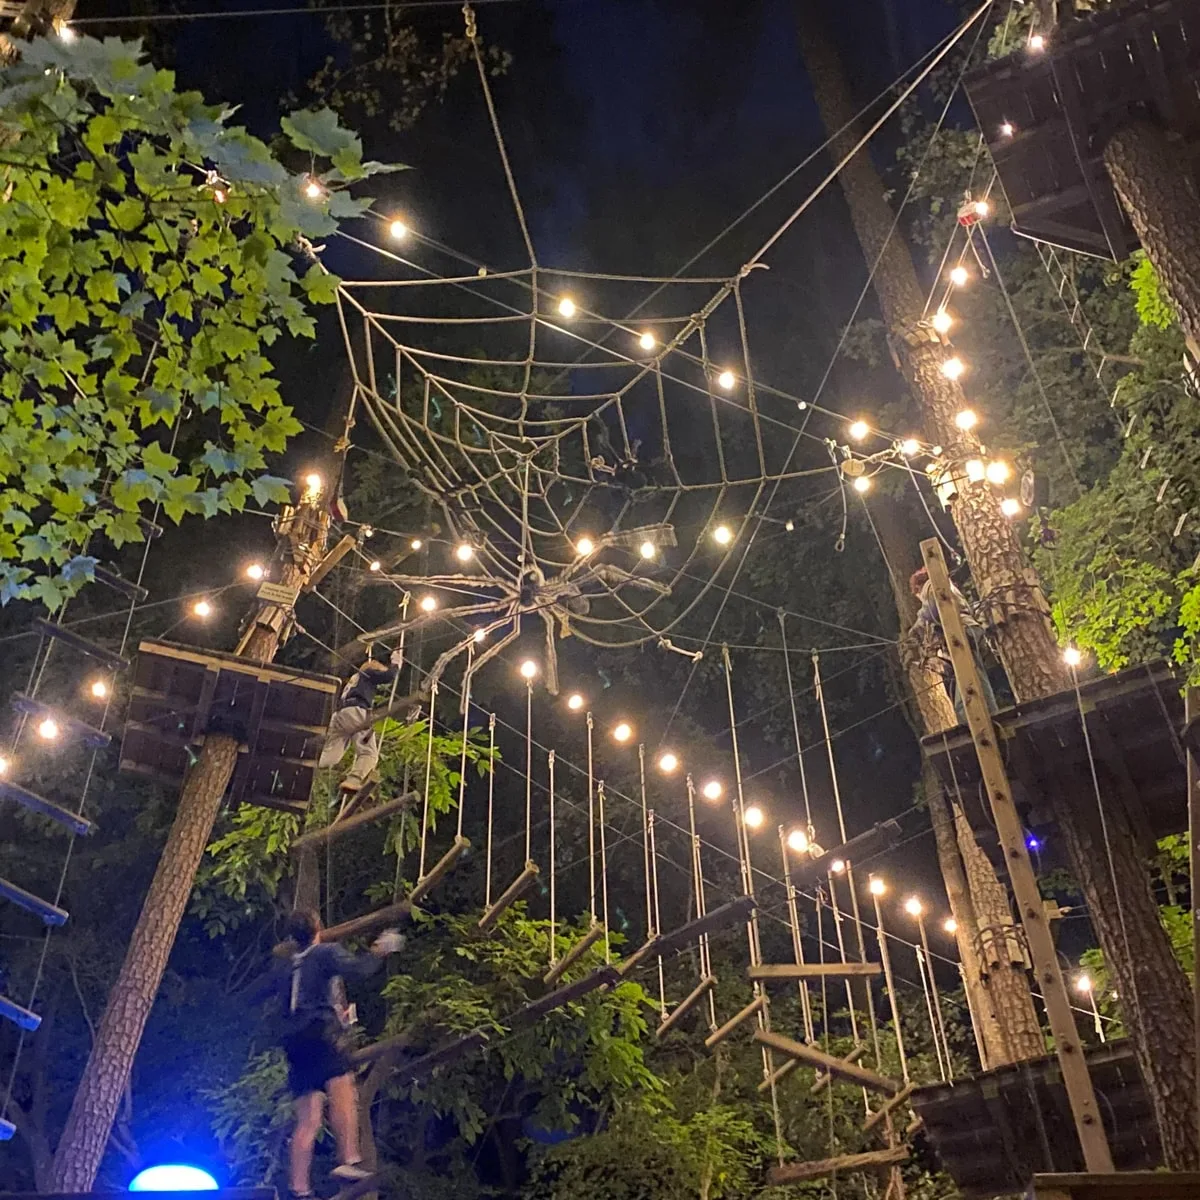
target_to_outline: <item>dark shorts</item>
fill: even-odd
[[[329,1024],[318,1022],[304,1030],[284,1039],[283,1046],[288,1066],[288,1085],[293,1096],[298,1098],[311,1093],[324,1090],[329,1080],[351,1073],[353,1068],[348,1056],[342,1047],[339,1032]]]

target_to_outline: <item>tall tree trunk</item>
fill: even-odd
[[[121,1100],[213,827],[236,764],[239,744],[237,737],[209,733],[198,758],[183,783],[177,813],[97,1032],[55,1155],[52,1189],[57,1192],[88,1192],[99,1170]],[[298,588],[308,577],[324,545],[329,520],[317,499],[298,508],[281,574],[281,584]],[[277,651],[286,614],[274,606],[261,606],[241,655],[253,661],[270,662]]]
[[[1104,954],[1122,988],[1144,981],[1128,1011],[1129,1026],[1158,1124],[1168,1167],[1191,1170],[1200,1164],[1194,1092],[1195,1063],[1191,1034],[1191,999],[1150,895],[1147,869],[1141,860],[1128,813],[1119,801],[1106,803],[1107,837],[1095,805],[1080,803],[1078,791],[1054,787],[1049,798]],[[942,445],[947,463],[958,466],[979,453],[979,440],[958,428],[954,416],[968,406],[962,388],[941,371],[951,350],[922,318],[925,301],[910,251],[901,236],[892,236],[894,217],[881,180],[866,152],[859,152],[843,168],[839,177],[866,260],[877,265],[873,283],[891,338],[896,363],[924,411],[927,435]],[[987,484],[960,479],[951,512],[1016,698],[1031,699],[1065,690],[1071,681],[1057,647],[1037,577],[1025,560],[1014,529],[999,510],[999,497]],[[832,139],[833,154],[840,158],[854,149],[856,109],[838,57],[828,38],[813,0],[798,0],[795,7],[801,48],[826,129],[844,131]],[[1117,137],[1110,168],[1125,155],[1148,154],[1155,143]],[[1187,289],[1185,255],[1165,266],[1175,288]],[[1159,202],[1179,203],[1175,191],[1160,184],[1153,192]],[[1124,912],[1124,928],[1115,927],[1115,915]],[[1161,167],[1161,145],[1153,159]]]
[[[1159,126],[1145,119],[1123,126],[1104,147],[1104,161],[1115,188],[1165,292],[1177,314],[1194,357],[1200,362],[1200,189],[1190,171],[1182,142],[1172,140]]]

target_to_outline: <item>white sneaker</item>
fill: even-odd
[[[357,1182],[370,1178],[373,1173],[363,1166],[361,1162],[342,1164],[333,1169],[331,1173],[333,1178],[346,1182]]]

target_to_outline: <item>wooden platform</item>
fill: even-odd
[[[1101,160],[1105,143],[1132,116],[1148,114],[1182,137],[1193,152],[1200,139],[1200,6],[1193,0],[1125,0],[1091,17],[1070,22],[1053,31],[1042,54],[1024,47],[975,71],[966,80],[968,96],[996,166],[1018,233],[1085,253],[1121,260],[1138,246],[1124,217]]]
[[[1132,1172],[1109,1175],[1052,1174],[1034,1176],[1031,1200],[1197,1200],[1200,1196],[1200,1173],[1182,1172]]]
[[[1080,692],[1105,803],[1123,802],[1132,814],[1134,828],[1144,833],[1149,854],[1156,839],[1187,829],[1185,756],[1180,735],[1183,725],[1182,681],[1170,664],[1161,661],[1081,683]],[[998,712],[994,719],[1015,797],[1027,827],[1052,824],[1046,797],[1054,790],[1078,794],[1080,803],[1096,804],[1076,694],[1073,689]],[[956,782],[977,839],[998,868],[1003,868],[989,807],[981,793],[979,764],[967,727],[922,738],[922,749],[939,773],[950,797],[955,795]]]
[[[235,735],[243,745],[228,796],[231,803],[250,803],[301,814],[307,806],[319,750],[341,681],[335,677],[251,662],[235,656],[161,641],[143,641],[139,648],[121,752],[120,767],[178,785],[208,732]]]
[[[1053,1056],[948,1083],[916,1088],[910,1100],[943,1167],[966,1197],[982,1198],[1025,1191],[1038,1173],[1082,1171],[1083,1163],[1065,1091]],[[1087,1049],[1087,1057],[1116,1166],[1119,1171],[1154,1170],[1161,1159],[1154,1116],[1129,1044],[1122,1040]]]

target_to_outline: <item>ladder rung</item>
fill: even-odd
[[[609,966],[603,966],[586,976],[562,986],[523,1006],[506,1018],[510,1028],[517,1028],[535,1021],[550,1012],[576,1000],[602,987],[609,986],[619,981],[620,976],[615,969]]]
[[[604,936],[605,928],[602,924],[597,923],[586,933],[584,937],[574,944],[567,952],[543,977],[543,983],[550,985],[556,983],[577,960],[581,957]]]
[[[717,982],[716,976],[710,974],[702,979],[689,995],[682,1000],[673,1010],[662,1019],[656,1031],[656,1036],[660,1038],[664,1036],[714,988]]]
[[[528,861],[523,871],[501,896],[487,909],[478,922],[478,929],[485,931],[493,927],[505,910],[510,907],[538,876],[539,870],[535,863]]]
[[[16,1131],[16,1126],[11,1122],[0,1117],[0,1141],[7,1141],[12,1139]]]
[[[869,1115],[862,1126],[865,1133],[870,1131],[898,1108],[908,1101],[914,1090],[914,1085],[910,1083],[894,1096],[885,1101],[880,1107]]]
[[[760,995],[732,1017],[723,1025],[707,1037],[705,1041],[706,1048],[711,1049],[723,1041],[748,1019],[756,1014],[764,1007],[766,1000],[765,995]]]
[[[828,1072],[818,1073],[810,1089],[810,1094],[814,1096],[820,1095],[823,1090],[832,1083],[832,1077]],[[849,1064],[857,1063],[863,1056],[867,1047],[861,1044],[854,1047],[845,1057],[843,1061]],[[792,1060],[798,1063],[800,1060]]]
[[[829,1055],[814,1047],[805,1045],[773,1032],[760,1029],[754,1032],[754,1040],[765,1046],[797,1059],[809,1066],[813,1066],[848,1082],[892,1096],[902,1090],[903,1085],[867,1069]]]
[[[748,966],[748,978],[752,980],[792,980],[870,978],[878,976],[883,972],[880,964],[867,962],[836,962],[820,964],[761,964]]]
[[[37,1030],[41,1022],[41,1016],[0,994],[0,1017],[9,1020],[23,1029],[31,1032]]]
[[[40,917],[45,925],[62,926],[67,920],[69,915],[66,910],[44,901],[7,880],[0,879],[0,899],[4,899]]]
[[[129,667],[129,661],[118,654],[79,635],[61,625],[39,618],[34,621],[35,628],[45,636],[52,638],[77,651],[102,663],[114,671],[121,671]]]
[[[769,1091],[772,1086],[776,1085],[797,1069],[800,1065],[799,1060],[788,1058],[766,1078],[758,1083],[757,1089],[760,1093]]]
[[[297,853],[306,848],[322,845],[366,825],[388,818],[411,808],[416,794],[409,793],[403,796],[338,820],[327,826],[302,835],[293,840],[289,849],[291,853]]]
[[[418,904],[439,884],[456,864],[458,860],[470,847],[469,839],[457,835],[451,847],[434,866],[426,876],[417,882],[409,897],[410,904]]]
[[[457,1038],[453,1041],[421,1057],[400,1066],[396,1071],[396,1077],[402,1081],[418,1079],[430,1073],[433,1069],[446,1064],[475,1049],[486,1045],[489,1040],[487,1030],[479,1029]]]
[[[755,901],[751,896],[741,896],[678,928],[659,935],[656,941],[656,952],[665,955],[679,949],[706,934],[714,932],[728,925],[750,920],[755,908]]]
[[[93,569],[94,579],[138,602],[146,600],[149,594],[147,589],[124,578],[118,573],[108,570],[97,565]]]
[[[111,743],[111,735],[65,714],[53,707],[20,693],[14,693],[10,700],[12,707],[23,714],[36,718],[51,718],[68,736],[81,740],[88,747],[94,749],[103,749]]]
[[[0,797],[12,800],[28,810],[49,818],[63,825],[76,835],[85,836],[94,832],[95,827],[92,822],[51,801],[44,798],[8,780],[0,778]]]

